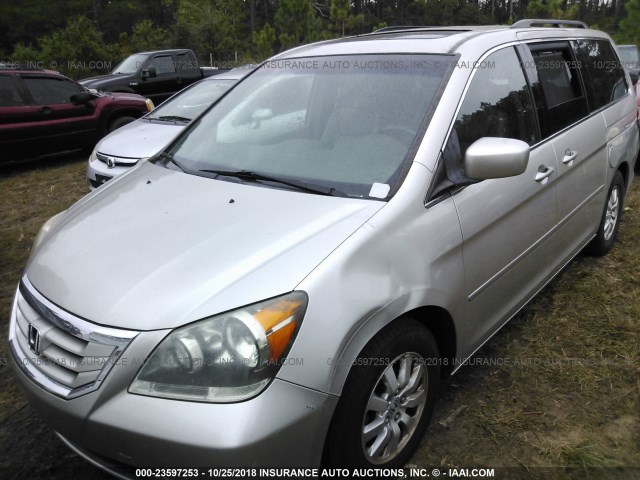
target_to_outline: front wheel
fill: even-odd
[[[127,124],[132,122],[136,120],[136,118],[135,117],[127,116],[122,116],[116,118],[110,122],[108,129],[108,134]]]
[[[604,255],[610,251],[617,237],[620,222],[622,217],[623,209],[623,203],[625,192],[625,188],[624,179],[620,171],[616,171],[609,189],[604,209],[596,236],[593,239],[585,248],[585,253],[596,256],[600,256]]]
[[[389,325],[370,341],[356,360],[348,376],[327,437],[323,459],[325,465],[333,467],[377,467],[396,468],[403,467],[417,447],[426,428],[434,407],[440,380],[440,362],[438,349],[432,334],[423,326],[411,318],[401,318]]]

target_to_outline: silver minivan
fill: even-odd
[[[154,158],[136,166],[48,221],[38,236],[14,300],[9,337],[16,374],[30,400],[65,443],[91,461],[115,473],[132,466],[338,466],[392,468],[404,466],[422,438],[433,410],[441,378],[454,372],[578,253],[606,254],[615,241],[639,146],[635,96],[609,36],[565,20],[554,28],[535,27],[535,21],[521,21],[510,27],[393,28],[362,36],[299,47],[272,58],[243,79]]]

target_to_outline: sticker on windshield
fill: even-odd
[[[390,187],[388,184],[374,183],[371,188],[369,195],[370,197],[384,199],[382,198],[386,198],[390,191]]]

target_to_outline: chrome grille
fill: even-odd
[[[96,157],[99,161],[108,165],[110,160],[113,166],[125,166],[129,167],[134,165],[141,159],[139,158],[123,157],[119,157],[105,154],[100,152],[96,152]]]
[[[19,366],[31,379],[47,390],[61,397],[70,399],[96,390],[129,343],[139,332],[117,329],[100,326],[74,316],[48,301],[31,285],[27,278],[23,276],[14,304],[9,335],[10,345]]]

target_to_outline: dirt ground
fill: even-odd
[[[495,469],[495,478],[566,479],[601,478],[640,479],[640,180],[627,193],[624,219],[617,247],[605,258],[578,257],[455,376],[446,380],[430,426],[409,467],[438,470],[442,478],[455,475],[459,468]],[[12,376],[6,338],[11,301],[34,236],[47,218],[62,210],[86,193],[85,162],[78,156],[0,170],[0,350],[0,479],[40,479],[111,478],[70,452],[30,408]]]

